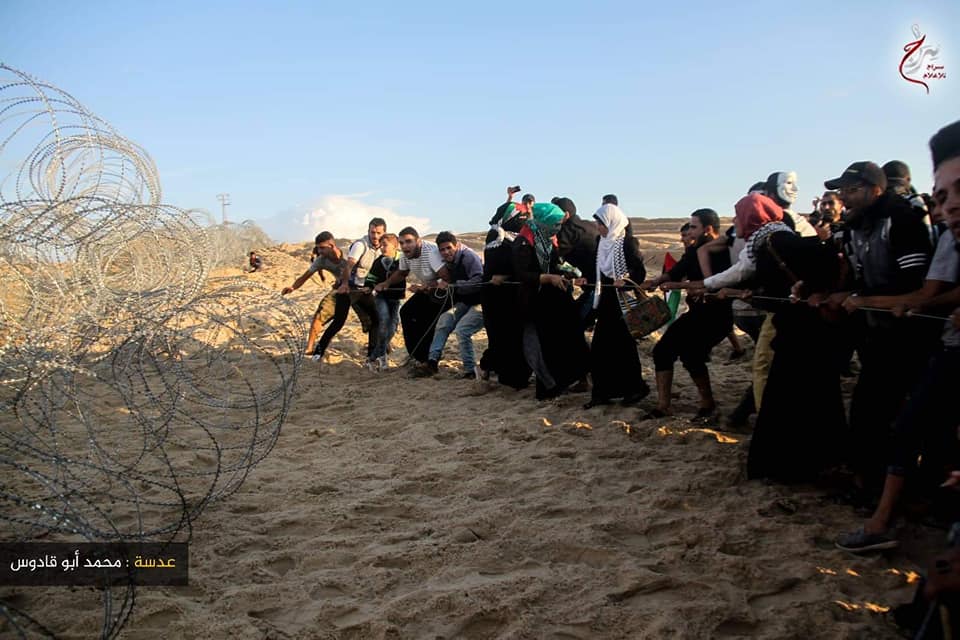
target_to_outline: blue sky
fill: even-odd
[[[542,200],[568,194],[589,215],[605,193],[615,192],[629,216],[680,217],[706,205],[727,216],[750,184],[777,170],[797,170],[801,189],[797,210],[805,213],[826,179],[838,175],[851,161],[901,159],[911,165],[918,188],[929,189],[930,167],[926,144],[933,132],[960,116],[960,2],[661,3],[599,2],[368,3],[66,2],[3,0],[0,4],[0,61],[67,91],[151,154],[160,170],[165,203],[220,212],[216,193],[231,193],[230,219],[256,219],[277,239],[307,239],[323,226],[341,236],[355,234],[372,214],[386,214],[394,225],[412,221],[425,229],[482,230],[509,184],[519,184]],[[939,48],[948,79],[932,82],[930,95],[899,77],[897,67],[915,22]]]

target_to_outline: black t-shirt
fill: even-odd
[[[694,246],[687,248],[679,261],[666,273],[671,281],[677,282],[687,279],[691,281],[702,281],[704,277],[697,255],[697,249],[711,239],[703,237]],[[708,305],[703,298],[695,298],[688,296],[687,303],[691,310],[698,309],[710,309],[722,313],[730,313],[732,306],[732,300],[711,300]],[[710,265],[714,274],[724,271],[731,266],[730,252],[726,250],[710,253]]]
[[[669,270],[668,275],[671,281],[677,282],[687,279],[693,281],[699,281],[705,279],[700,265],[696,250],[709,240],[703,237],[697,244],[686,249],[678,262]],[[710,253],[710,263],[713,274],[717,274],[731,267],[730,251],[724,250]]]
[[[370,267],[365,280],[365,285],[371,287],[386,280],[399,266],[399,259],[385,256],[379,256]],[[387,299],[399,300],[405,298],[406,280],[404,279],[378,294]]]

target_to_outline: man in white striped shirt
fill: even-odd
[[[402,306],[400,312],[405,347],[412,358],[426,367],[436,322],[440,314],[449,307],[449,298],[436,296],[436,285],[438,280],[450,281],[449,273],[436,245],[422,239],[414,227],[406,227],[398,233],[402,253],[397,270],[386,280],[375,287],[375,291],[381,291],[407,278],[414,280],[409,288],[414,294]]]

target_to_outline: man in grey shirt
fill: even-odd
[[[313,356],[314,360],[319,361],[333,336],[341,329],[350,309],[349,296],[340,296],[335,292],[331,292],[321,300],[311,322],[306,353]],[[328,231],[324,231],[316,236],[314,249],[317,257],[313,260],[309,268],[294,281],[292,285],[283,289],[280,295],[286,295],[299,288],[315,273],[320,273],[323,280],[323,270],[333,275],[335,279],[334,288],[339,287],[341,275],[347,262],[343,253],[336,245],[333,234]],[[324,333],[315,351],[314,347],[320,329],[332,316],[334,320]]]

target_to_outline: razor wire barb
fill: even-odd
[[[36,540],[72,542],[187,541],[204,507],[237,491],[253,466],[271,452],[290,407],[302,358],[305,323],[296,307],[264,287],[243,278],[215,278],[210,275],[217,265],[239,265],[251,248],[268,244],[269,238],[253,223],[216,225],[208,212],[162,204],[159,175],[151,156],[60,89],[0,63],[0,517],[9,543]],[[27,638],[89,632],[89,627],[56,629],[32,609],[40,604],[66,612],[71,625],[92,624],[87,603],[77,604],[76,594],[55,587],[19,593],[0,587],[0,630]],[[99,591],[101,638],[115,637],[129,618],[136,597],[131,584]]]

